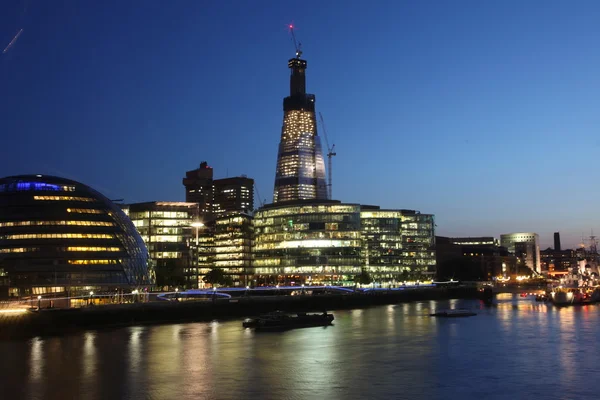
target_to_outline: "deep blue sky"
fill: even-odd
[[[317,95],[317,109],[323,113],[330,137],[339,152],[334,161],[334,197],[347,202],[359,202],[393,208],[412,208],[436,215],[439,235],[491,235],[519,231],[540,232],[543,248],[551,244],[552,231],[561,230],[564,245],[573,246],[594,227],[600,234],[597,158],[600,153],[600,2],[594,1],[241,1],[110,1],[0,1],[0,47],[4,48],[21,28],[23,32],[6,54],[0,54],[0,176],[28,173],[52,174],[79,180],[114,198],[124,198],[128,202],[184,199],[181,177],[206,159],[219,177],[245,174],[256,179],[261,196],[271,202],[277,149],[282,121],[282,99],[289,91],[287,60],[294,55],[287,25],[293,21],[308,63],[308,91]]]

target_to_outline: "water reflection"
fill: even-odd
[[[57,399],[161,398],[198,399],[248,398],[281,399],[330,398],[334,399],[383,398],[441,399],[446,398],[551,398],[558,392],[562,398],[593,398],[596,362],[594,346],[600,339],[598,306],[558,308],[510,295],[499,297],[497,307],[483,308],[479,301],[420,302],[336,312],[335,326],[276,333],[259,333],[241,328],[241,321],[167,325],[87,332],[77,335],[0,344],[1,363],[0,376],[12,378],[0,383],[5,398]],[[446,308],[478,309],[478,315],[472,318],[440,319],[428,317],[433,310]]]

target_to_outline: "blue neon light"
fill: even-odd
[[[18,181],[20,182],[4,184],[0,185],[0,192],[28,191],[65,191],[64,186],[60,185],[53,184],[41,182],[28,182]]]

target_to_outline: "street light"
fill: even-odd
[[[199,256],[199,229],[205,226],[205,224],[199,221],[195,221],[191,223],[191,226],[195,228],[196,232],[196,238],[195,242],[196,248],[195,268],[196,274],[196,288],[199,288],[198,278],[199,260],[198,262]]]

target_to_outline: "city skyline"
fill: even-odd
[[[86,6],[33,3],[25,12],[18,3],[0,6],[2,48],[18,33],[18,38],[1,57],[0,111],[10,151],[0,162],[3,176],[33,173],[57,175],[87,183],[112,198],[125,198],[127,202],[185,199],[180,175],[206,159],[215,169],[217,178],[246,174],[255,180],[262,198],[270,202],[276,152],[281,126],[281,97],[286,94],[289,74],[285,62],[295,54],[286,26],[293,20],[311,68],[307,91],[317,94],[331,140],[339,151],[334,163],[335,200],[418,210],[436,215],[438,236],[479,236],[526,231],[538,232],[542,248],[552,246],[552,233],[560,230],[564,248],[575,247],[583,234],[600,225],[591,200],[598,194],[586,165],[587,150],[598,147],[594,129],[600,122],[593,99],[600,83],[595,74],[599,60],[592,43],[600,10],[594,3],[568,5],[552,2],[539,9],[534,5],[461,3],[461,7],[438,2],[435,6],[387,3],[366,10],[351,2],[345,7],[291,7],[275,3],[269,12],[260,12],[243,3],[205,6],[191,2],[164,9],[155,1],[142,8],[111,2]],[[536,19],[536,31],[529,28],[530,19]],[[93,151],[100,146],[111,153]],[[583,184],[585,193],[573,188]]]

